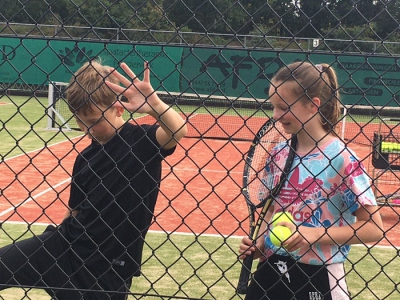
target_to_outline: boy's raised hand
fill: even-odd
[[[138,79],[135,73],[130,69],[126,63],[121,63],[121,67],[125,72],[129,78],[129,79],[121,74],[115,69],[111,68],[110,73],[116,77],[125,87],[106,81],[104,82],[119,95],[123,95],[128,99],[128,103],[117,101],[113,104],[117,107],[122,107],[131,112],[146,113],[154,113],[157,105],[161,102],[150,83],[150,71],[148,63],[144,62],[144,76],[142,81]]]
[[[123,107],[131,112],[146,113],[155,118],[160,126],[157,130],[156,135],[157,140],[161,147],[165,149],[173,148],[187,133],[187,127],[183,118],[173,109],[161,100],[155,92],[150,82],[150,70],[147,62],[144,63],[144,72],[143,81],[139,80],[135,74],[125,63],[121,63],[121,67],[129,78],[125,77],[112,67],[110,70],[110,74],[112,74],[121,82],[123,86],[106,81],[105,82],[109,87],[115,91],[118,96],[123,95],[128,99],[128,102],[115,101],[114,106],[117,107]]]

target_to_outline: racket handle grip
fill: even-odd
[[[247,292],[248,286],[248,282],[250,277],[252,265],[254,257],[254,252],[251,253],[253,254],[246,256],[246,257],[243,261],[238,283],[237,288],[237,290],[236,290],[238,294],[246,294]]]

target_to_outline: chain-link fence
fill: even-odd
[[[400,276],[398,272],[400,181],[400,99],[399,30],[400,4],[396,1],[341,1],[177,0],[110,1],[96,0],[12,1],[0,0],[0,118],[1,122],[0,237],[0,299],[153,299],[243,299],[237,288],[242,265],[238,250],[244,237],[249,237],[249,213],[245,197],[265,199],[260,194],[272,188],[283,168],[288,152],[285,141],[297,134],[297,154],[273,208],[293,213],[294,224],[287,224],[296,240],[285,246],[271,244],[270,225],[261,227],[257,248],[265,247],[257,273],[247,299],[259,299],[255,285],[270,299],[337,299],[339,293],[355,299],[398,299]],[[94,88],[81,82],[79,70],[87,61],[89,70],[95,60],[116,69],[133,83],[113,91],[126,109],[118,115],[115,105],[103,110],[103,101]],[[255,135],[262,138],[268,130],[257,131],[271,118],[276,119],[273,149],[260,147],[273,158],[255,167],[248,154]],[[146,82],[149,67],[151,86],[168,109],[159,110],[159,103],[140,85]],[[173,110],[176,120],[184,119],[185,125],[173,130],[168,120]],[[85,112],[70,99],[89,101],[89,110]],[[138,108],[128,109],[132,101],[142,97],[148,101]],[[111,78],[97,68],[94,77],[101,75],[99,86]],[[278,70],[290,70],[284,81],[277,76]],[[160,146],[160,130],[171,137]],[[249,164],[253,174],[251,182],[244,171]],[[285,133],[289,134],[280,145],[275,141]],[[84,99],[77,97],[75,91],[83,88]],[[125,63],[136,75],[130,74],[120,63]],[[179,133],[182,128],[188,133],[181,140]],[[81,131],[89,131],[93,142]],[[133,128],[118,123],[120,118]],[[174,154],[168,148],[176,142]],[[335,107],[337,91],[341,99]],[[79,86],[72,89],[70,79]]]

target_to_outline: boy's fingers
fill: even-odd
[[[150,82],[150,69],[149,64],[146,60],[146,62],[144,62],[144,76],[143,81],[148,82]]]
[[[134,82],[138,80],[139,80],[135,73],[130,69],[126,63],[121,63],[121,67],[125,72],[131,79]]]
[[[123,87],[115,84],[111,82],[107,81],[105,81],[106,85],[107,85],[113,90],[117,93],[122,94],[126,91],[126,88]],[[121,82],[123,83],[122,80]]]
[[[130,87],[132,84],[133,83],[139,79],[136,76],[125,63],[121,63],[121,67],[124,71],[129,77],[129,79],[121,74],[114,68],[110,70],[110,74],[112,74],[126,87]],[[115,90],[116,90],[116,88],[112,88]]]

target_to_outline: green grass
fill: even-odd
[[[82,134],[81,132],[71,131],[47,130],[47,120],[46,109],[48,105],[46,98],[31,98],[20,96],[14,96],[10,97],[4,95],[0,97],[0,102],[7,103],[0,105],[0,157],[2,160],[19,154],[24,153],[50,145]]]
[[[143,275],[133,280],[131,292],[141,294],[178,296],[190,299],[196,298],[205,299],[242,299],[239,295],[234,294],[240,270],[240,264],[237,260],[237,250],[241,239],[235,237],[227,238],[216,236],[198,236],[183,234],[170,234],[150,232],[146,239],[147,245],[144,251],[142,271]],[[399,292],[396,288],[400,280],[400,274],[397,270],[400,260],[396,249],[390,248],[369,248],[358,246],[353,246],[346,267],[348,285],[353,298],[361,300],[384,299],[397,300]],[[23,224],[5,223],[0,231],[0,247],[9,244],[14,240],[29,237],[33,233],[40,233],[45,227],[37,225],[28,226]],[[43,291],[34,289],[26,292],[30,298],[23,298],[26,293],[22,289],[12,288],[0,292],[0,299],[24,299],[46,300],[51,298]],[[142,299],[161,299],[157,296],[146,296],[142,298],[137,296]],[[135,295],[128,298],[135,299]]]

